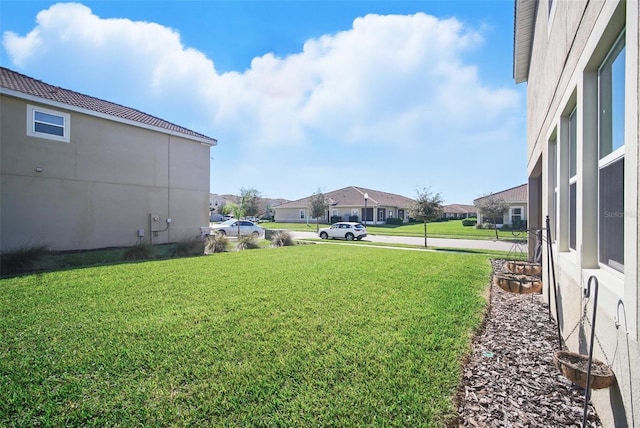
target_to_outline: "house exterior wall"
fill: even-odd
[[[325,213],[320,219],[320,222],[329,223],[332,216],[337,216],[341,217],[341,221],[349,221],[349,217],[354,215],[358,217],[359,222],[364,223],[364,219],[363,215],[364,205],[362,206],[330,206]],[[287,208],[275,207],[276,215],[275,221],[280,222],[310,222],[315,223],[316,219],[310,217],[310,208]],[[398,212],[403,210],[402,208],[377,206],[369,206],[367,208],[369,212],[373,211],[373,221],[368,221],[368,223],[384,223],[388,217],[398,217]],[[403,221],[408,222],[408,209],[404,209]],[[384,210],[384,216],[381,216],[378,210]],[[304,218],[301,218],[300,211],[304,211]]]
[[[638,23],[640,18],[637,1],[555,1],[548,8],[548,0],[542,0],[538,5],[527,85],[528,97],[528,170],[530,180],[538,180],[537,166],[542,165],[540,195],[529,195],[529,211],[540,210],[543,218],[549,216],[551,227],[550,231],[558,290],[558,322],[569,350],[586,354],[588,350],[593,299],[586,299],[582,293],[592,276],[598,279],[599,289],[594,357],[610,365],[616,375],[616,383],[611,388],[592,391],[592,399],[604,426],[632,426],[640,420],[640,351],[638,336],[640,330],[638,285],[639,247],[638,193],[639,189],[638,127],[639,45]],[[624,134],[624,214],[624,266],[622,273],[599,261],[599,169],[598,144],[599,138],[598,69],[625,28]],[[570,238],[571,220],[570,205],[571,179],[569,169],[570,113],[576,108],[577,169],[574,180],[576,187],[575,246],[571,249]],[[544,286],[544,297],[554,309],[557,304]],[[548,278],[549,268],[545,247],[543,279]],[[589,324],[583,317],[583,310],[586,306]]]
[[[0,117],[2,124],[0,147],[2,158],[1,183],[2,201],[0,209],[1,245],[3,250],[21,246],[27,243],[45,243],[55,250],[84,249],[132,245],[138,241],[138,229],[144,229],[144,240],[160,243],[177,241],[186,236],[198,236],[199,226],[208,225],[209,146],[183,138],[82,113],[9,96],[3,94],[0,103]],[[70,142],[66,143],[27,135],[27,104],[70,114]],[[160,218],[152,225],[150,214],[155,214]],[[173,221],[167,226],[166,218]]]

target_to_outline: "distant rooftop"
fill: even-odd
[[[526,202],[528,199],[527,191],[528,193],[528,188],[527,184],[523,184],[518,186],[514,187],[475,199],[474,204],[479,201],[490,198],[498,198],[502,199],[506,202]]]
[[[212,145],[217,145],[217,140],[208,136],[174,124],[138,110],[76,92],[46,83],[4,67],[0,67],[0,93],[11,95],[11,92],[39,98],[53,102],[63,104],[132,122],[181,134],[193,138]]]

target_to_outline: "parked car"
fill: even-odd
[[[355,239],[360,240],[368,235],[365,226],[360,223],[354,222],[338,222],[333,224],[328,228],[323,228],[319,230],[318,234],[321,239],[345,239],[350,241]]]
[[[210,227],[210,233],[231,236],[237,236],[238,232],[238,225],[239,227],[241,236],[246,236],[251,235],[258,237],[264,234],[264,228],[261,227],[247,220],[239,220],[231,219]]]
[[[224,221],[232,219],[235,219],[234,215],[224,215],[223,218]]]

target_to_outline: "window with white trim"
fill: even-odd
[[[549,169],[548,173],[549,181],[549,193],[551,196],[549,202],[548,212],[549,216],[549,223],[551,239],[555,242],[556,238],[558,201],[557,157],[557,140],[555,136],[549,141],[548,164]]]
[[[625,82],[625,31],[623,30],[613,47],[598,70],[598,92],[599,156],[598,167],[599,171],[598,200],[598,254],[599,262],[621,272],[624,270],[624,182]]]
[[[299,219],[305,219],[306,213],[304,209],[300,209],[299,212]]]
[[[577,109],[574,108],[569,117],[569,201],[569,248],[576,250],[577,223],[577,113]]]
[[[54,140],[64,142],[70,142],[69,127],[70,129],[70,115],[68,114],[30,105],[27,105],[27,135],[29,136]]]

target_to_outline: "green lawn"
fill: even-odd
[[[0,425],[7,426],[418,426],[440,426],[456,412],[451,402],[461,377],[461,363],[469,349],[471,334],[480,324],[486,302],[483,296],[489,282],[490,265],[485,255],[388,250],[362,246],[310,245],[218,254],[212,256],[121,264],[37,274],[0,280]]]
[[[462,226],[462,220],[453,220],[445,222],[435,222],[427,224],[427,237],[469,239],[495,239],[495,230],[481,229],[477,229],[472,226]],[[375,235],[418,236],[424,236],[424,225],[421,223],[397,225],[367,225],[367,233]],[[266,228],[273,229],[286,229],[298,231],[316,231],[316,225],[313,221],[308,225],[305,223],[283,223],[271,222],[261,223],[260,225]],[[526,236],[518,232],[506,231],[498,231],[500,240],[526,239]],[[320,227],[329,227],[325,224],[321,224]]]

